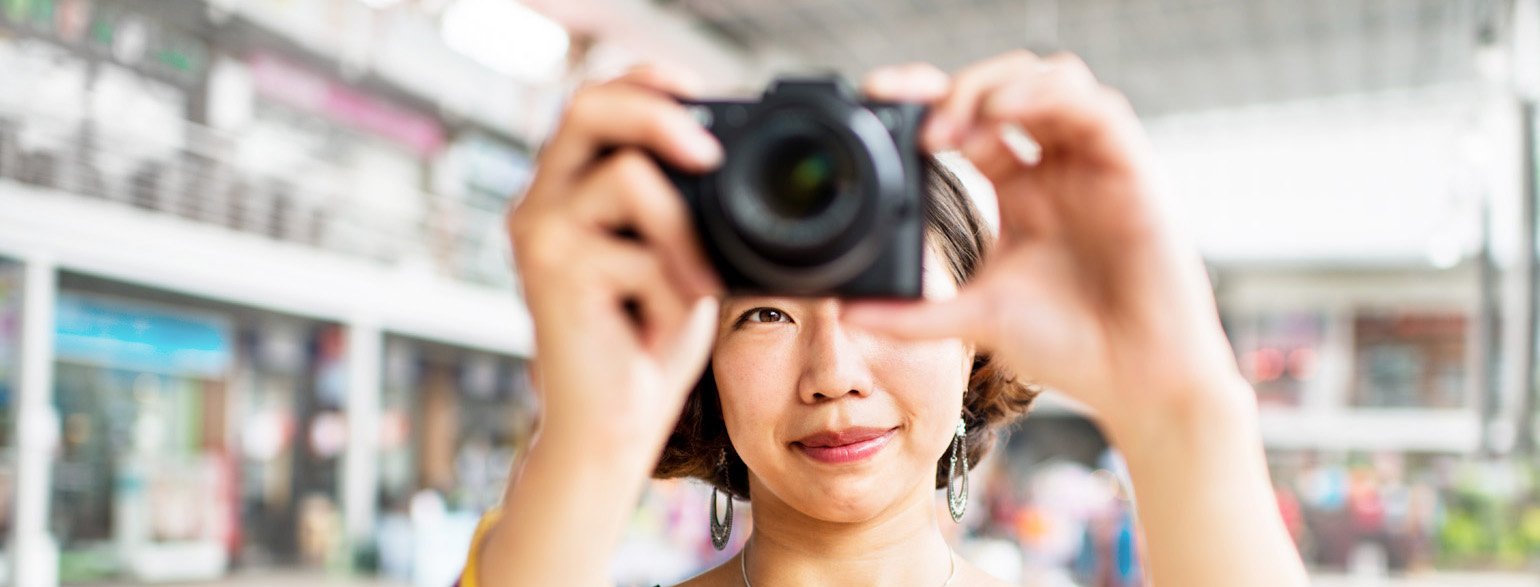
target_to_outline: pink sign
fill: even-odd
[[[324,116],[337,123],[359,129],[405,145],[423,158],[438,152],[445,142],[444,130],[434,119],[402,108],[352,89],[325,76],[266,53],[256,53],[249,60],[254,87],[259,95],[289,106]]]

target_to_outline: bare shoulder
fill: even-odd
[[[743,584],[738,565],[738,558],[735,556],[717,566],[678,584],[677,587],[737,587]]]

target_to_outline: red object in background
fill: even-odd
[[[1283,521],[1290,536],[1298,548],[1304,531],[1304,522],[1302,506],[1298,498],[1291,489],[1286,486],[1275,487],[1275,498]]]
[[[1275,348],[1261,348],[1249,353],[1248,362],[1254,382],[1266,382],[1275,380],[1282,376],[1285,371],[1285,356],[1283,352]]]
[[[218,510],[225,521],[219,537],[225,545],[230,560],[236,560],[241,550],[243,539],[241,520],[239,487],[239,470],[236,459],[231,457],[231,450],[223,449],[210,456],[215,462],[214,494]]]

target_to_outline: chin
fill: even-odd
[[[870,520],[889,508],[902,497],[900,489],[905,483],[897,482],[896,475],[864,475],[857,477],[838,475],[820,475],[797,488],[793,506],[806,515],[823,521],[841,523],[852,523]]]

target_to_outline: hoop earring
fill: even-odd
[[[718,520],[718,487],[713,483],[711,498],[710,511],[710,531],[712,543],[715,549],[719,551],[723,550],[727,544],[731,533],[733,521],[733,506],[731,493],[726,493],[726,506],[725,518]],[[728,478],[725,446],[720,453],[717,465],[717,476],[724,484]]]
[[[949,512],[954,522],[959,522],[966,511],[968,491],[968,470],[969,466],[966,451],[966,420],[960,416],[955,432],[948,461],[949,465],[947,480],[947,497]],[[955,483],[960,476],[960,488]],[[960,464],[961,474],[957,473]]]

